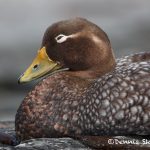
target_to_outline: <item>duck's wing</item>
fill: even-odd
[[[95,133],[107,135],[106,134],[120,135],[131,134],[150,134],[150,53],[141,53],[134,55],[130,56],[117,60],[117,64],[116,69],[112,72],[107,74],[100,78],[96,80],[90,88],[88,95],[88,99],[92,99],[96,105],[89,105],[90,108],[93,113],[92,118],[93,116],[93,122],[95,122],[94,129],[96,129]],[[94,116],[95,111],[95,118]]]
[[[117,59],[117,66],[119,67],[124,65],[128,65],[132,63],[135,63],[146,62],[150,61],[150,52],[140,52],[142,53],[138,53],[127,56]]]

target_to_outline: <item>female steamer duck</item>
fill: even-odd
[[[150,134],[150,52],[142,53],[124,57],[115,61],[110,42],[105,32],[96,25],[82,18],[77,18],[69,20],[61,21],[50,26],[46,31],[44,35],[41,47],[36,57],[31,65],[19,79],[19,83],[29,82],[31,80],[46,76],[43,80],[38,83],[31,92],[29,92],[21,104],[17,112],[15,121],[16,135],[19,140],[24,140],[32,138],[47,137],[65,137],[63,136],[75,137],[78,135],[117,135],[146,134]]]

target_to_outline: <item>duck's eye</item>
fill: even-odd
[[[68,36],[61,34],[56,37],[55,38],[56,42],[58,43],[62,43],[66,41],[68,37]]]

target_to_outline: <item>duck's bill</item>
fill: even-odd
[[[52,73],[56,71],[56,70],[60,70],[61,68],[61,66],[57,63],[49,58],[46,52],[46,48],[44,46],[43,48],[39,50],[37,55],[35,59],[34,59],[32,63],[26,71],[22,74],[18,80],[18,83],[23,83],[31,81],[35,79],[37,79],[41,77],[42,77],[48,73]]]

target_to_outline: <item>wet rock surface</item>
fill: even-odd
[[[91,150],[90,149],[89,147],[84,145],[77,140],[76,140],[69,138],[41,138],[37,139],[33,139],[21,142],[20,144],[16,146],[12,146],[4,144],[0,144],[0,150],[46,150],[53,149],[51,150],[66,149],[83,149],[81,150],[87,149]],[[15,137],[14,124],[14,122],[9,121],[7,122],[0,122],[0,133],[8,134],[13,137]]]
[[[83,137],[77,137],[77,139],[67,138],[45,138],[33,139],[21,142],[20,144],[16,146],[12,146],[4,144],[0,144],[0,150],[50,150],[48,149],[55,150],[62,149],[69,150],[73,150],[77,149],[81,150],[104,149],[108,149],[133,150],[149,150],[150,148],[150,136],[85,136]],[[14,122],[0,122],[0,133],[8,134],[13,137],[15,137],[14,124]]]
[[[11,149],[22,150],[46,150],[50,149],[54,150],[65,149],[80,149],[84,150],[85,149],[89,149],[89,150],[91,149],[83,145],[77,141],[74,140],[70,138],[57,138],[59,139],[53,138],[42,138],[40,139],[34,139],[26,141],[23,142],[16,146],[13,146],[1,145],[0,149],[4,149],[7,150]]]

